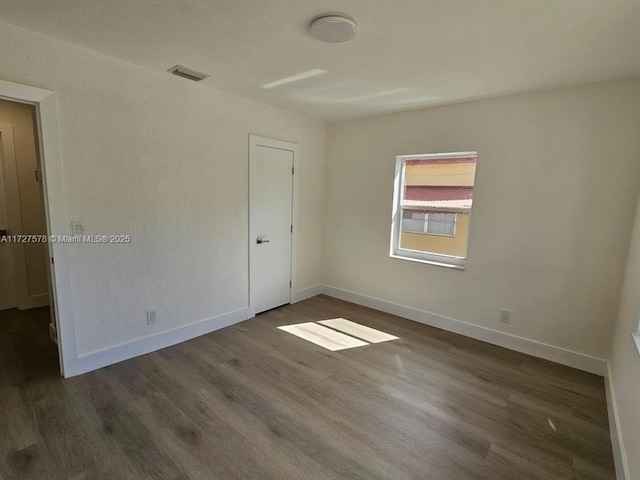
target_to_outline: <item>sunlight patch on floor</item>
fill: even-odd
[[[399,339],[397,337],[375,329],[341,318],[336,318],[314,322],[308,322],[297,324],[276,327],[279,329],[287,332],[327,349],[331,351],[336,351],[368,345],[372,343],[379,343]]]
[[[335,319],[324,320],[317,322],[321,324],[344,333],[361,339],[371,343],[379,343],[399,339],[397,337],[364,325],[359,324],[343,318],[337,318]]]

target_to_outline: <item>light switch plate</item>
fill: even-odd
[[[72,234],[75,235],[83,235],[84,233],[84,226],[83,222],[79,221],[74,221],[76,222],[71,222],[72,228]]]

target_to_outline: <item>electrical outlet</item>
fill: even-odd
[[[504,323],[509,323],[510,321],[510,313],[512,313],[508,310],[501,310],[500,313],[500,321]]]
[[[148,311],[147,314],[147,324],[150,325],[155,325],[157,321],[157,316],[156,311]]]

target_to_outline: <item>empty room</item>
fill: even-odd
[[[640,2],[633,0],[116,0],[1,0],[0,5],[0,480],[168,479],[399,480],[640,480]]]

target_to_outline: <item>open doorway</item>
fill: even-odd
[[[41,169],[37,112],[35,105],[0,99],[0,336],[10,345],[2,345],[3,350],[18,350],[32,358],[49,359],[52,364],[46,371],[58,371],[57,336],[53,311],[50,307],[51,283],[49,264],[48,237]]]

